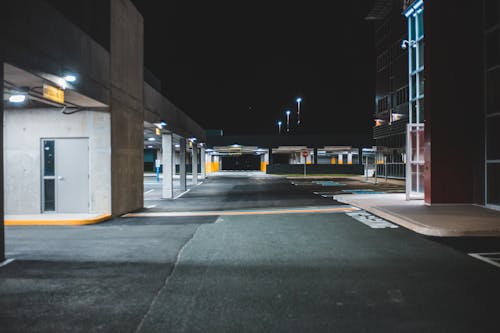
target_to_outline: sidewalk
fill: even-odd
[[[485,236],[500,236],[500,211],[491,210],[483,207],[472,205],[446,205],[426,206],[422,200],[415,200],[405,201],[405,194],[384,194],[340,195],[334,196],[334,200],[344,203],[353,205],[372,213],[387,220],[424,235],[442,237]]]

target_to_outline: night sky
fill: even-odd
[[[372,23],[363,19],[371,5],[371,0],[359,1],[198,1],[157,1],[135,0],[135,4],[145,19],[145,65],[161,80],[164,95],[206,129],[223,129],[225,134],[252,134],[277,133],[277,120],[287,120],[284,113],[287,108],[292,109],[291,133],[335,133],[371,136],[375,64]],[[297,96],[302,97],[301,112],[302,125],[296,128],[296,101]]]

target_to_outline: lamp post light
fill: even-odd
[[[287,121],[287,132],[291,131],[290,130],[290,128],[289,124],[291,111],[289,110],[286,111]]]
[[[297,105],[297,110],[298,116],[297,123],[299,126],[300,122],[300,105],[302,100],[300,97],[296,99]]]
[[[282,121],[278,121],[277,125],[278,123],[278,129],[280,135],[281,133],[281,131]]]

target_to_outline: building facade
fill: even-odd
[[[401,1],[378,1],[366,18],[373,20],[375,33],[374,39],[376,52],[376,79],[374,121],[373,135],[377,149],[376,156],[376,170],[378,176],[393,178],[404,179],[406,174],[406,126],[409,120],[409,100],[408,67],[408,48],[401,48],[401,42],[407,39],[406,19],[401,15],[402,7]]]

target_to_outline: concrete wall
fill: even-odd
[[[18,109],[4,111],[4,134],[3,138],[5,194],[5,213],[10,214],[37,214],[41,212],[41,138],[62,138],[89,137],[89,173],[90,213],[111,213],[111,207],[110,195],[111,189],[111,172],[110,121],[110,114],[106,112],[83,111],[70,115],[64,115],[54,109]]]
[[[425,162],[425,201],[430,204],[467,203],[484,204],[484,125],[483,64],[482,43],[483,39],[482,22],[482,1],[465,1],[459,5],[451,6],[449,2],[436,0],[426,0],[424,13],[425,45],[425,88],[424,108],[425,118],[425,144],[424,148]],[[460,24],[443,24],[443,22],[460,22]]]
[[[167,122],[167,126],[166,129],[185,138],[196,137],[199,142],[206,142],[206,134],[205,130],[171,102],[165,98],[162,94],[146,83],[144,83],[144,120],[150,123],[157,123],[163,120]]]
[[[74,85],[75,90],[87,96],[109,105],[109,54],[106,50],[44,1],[34,0],[3,1],[0,13],[0,26],[4,40],[2,46],[5,61],[35,74],[48,73],[55,75],[61,75],[69,70],[78,74],[78,80]]]
[[[112,212],[114,216],[139,209],[143,207],[143,116],[143,73],[144,69],[143,58],[143,18],[129,0],[111,0],[111,24],[110,63],[111,85],[111,132],[112,158],[111,163],[113,171],[112,178]]]

